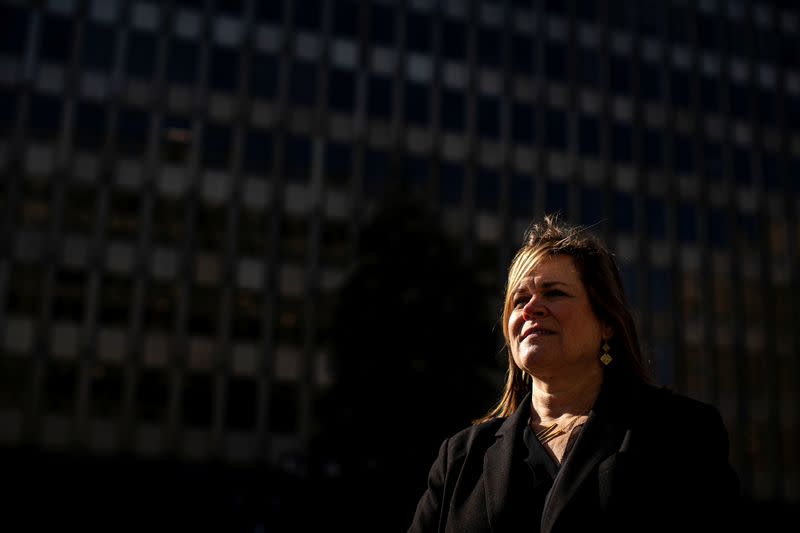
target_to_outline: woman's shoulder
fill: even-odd
[[[681,419],[720,419],[719,409],[712,404],[679,392],[668,386],[647,384],[642,386],[640,395],[642,401],[638,404],[652,414]]]
[[[479,447],[485,447],[490,445],[496,440],[496,434],[502,425],[506,420],[506,418],[497,418],[474,424],[461,430],[449,437],[448,442],[448,447],[451,454],[457,454],[465,452],[470,448]]]

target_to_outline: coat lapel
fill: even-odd
[[[517,527],[524,517],[516,517],[512,503],[515,485],[520,481],[517,477],[523,475],[525,471],[520,472],[519,465],[523,451],[518,440],[520,424],[527,423],[531,398],[529,393],[522,402],[514,414],[504,421],[496,433],[496,439],[493,445],[488,448],[484,457],[484,488],[488,518],[492,530],[497,531],[507,530],[512,526]]]
[[[563,463],[544,506],[541,528],[542,533],[551,532],[564,509],[593,471],[603,461],[616,454],[624,442],[627,429],[624,414],[626,405],[631,405],[632,397],[628,396],[627,400],[621,401],[624,395],[612,394],[610,388],[606,387],[599,398],[572,450]]]

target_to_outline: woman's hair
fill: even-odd
[[[563,224],[553,215],[546,215],[540,223],[532,224],[525,233],[523,244],[514,257],[509,268],[502,317],[502,327],[508,359],[508,368],[504,391],[498,404],[476,423],[512,415],[529,390],[513,357],[509,344],[508,322],[513,306],[513,294],[521,278],[527,275],[544,257],[557,256],[570,256],[573,261],[588,295],[591,307],[602,324],[610,327],[613,333],[608,343],[613,360],[604,370],[607,377],[611,375],[643,382],[651,382],[651,377],[642,360],[642,356],[632,312],[625,296],[619,272],[612,254],[598,239],[582,227]]]

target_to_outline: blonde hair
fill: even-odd
[[[505,386],[499,403],[474,423],[479,423],[498,418],[510,416],[517,408],[529,390],[513,358],[509,345],[508,323],[513,304],[513,294],[521,278],[525,276],[545,257],[562,255],[571,257],[585,287],[592,309],[603,324],[611,328],[614,336],[608,341],[614,360],[605,369],[606,374],[648,383],[652,380],[649,371],[644,365],[632,312],[625,296],[620,274],[611,252],[593,235],[584,227],[561,224],[556,215],[545,215],[542,221],[531,225],[526,232],[521,246],[512,260],[508,272],[502,316],[502,329],[507,353],[508,367]]]

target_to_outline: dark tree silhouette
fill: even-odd
[[[339,508],[345,527],[354,527],[353,519],[358,516],[365,526],[381,524],[381,531],[404,531],[412,518],[414,507],[425,486],[427,473],[443,439],[485,413],[499,395],[498,358],[493,324],[484,295],[458,249],[440,232],[438,223],[423,206],[402,194],[393,195],[364,227],[354,269],[340,293],[332,331],[337,383],[318,411],[323,417],[316,455],[330,458],[340,470],[333,506]]]

